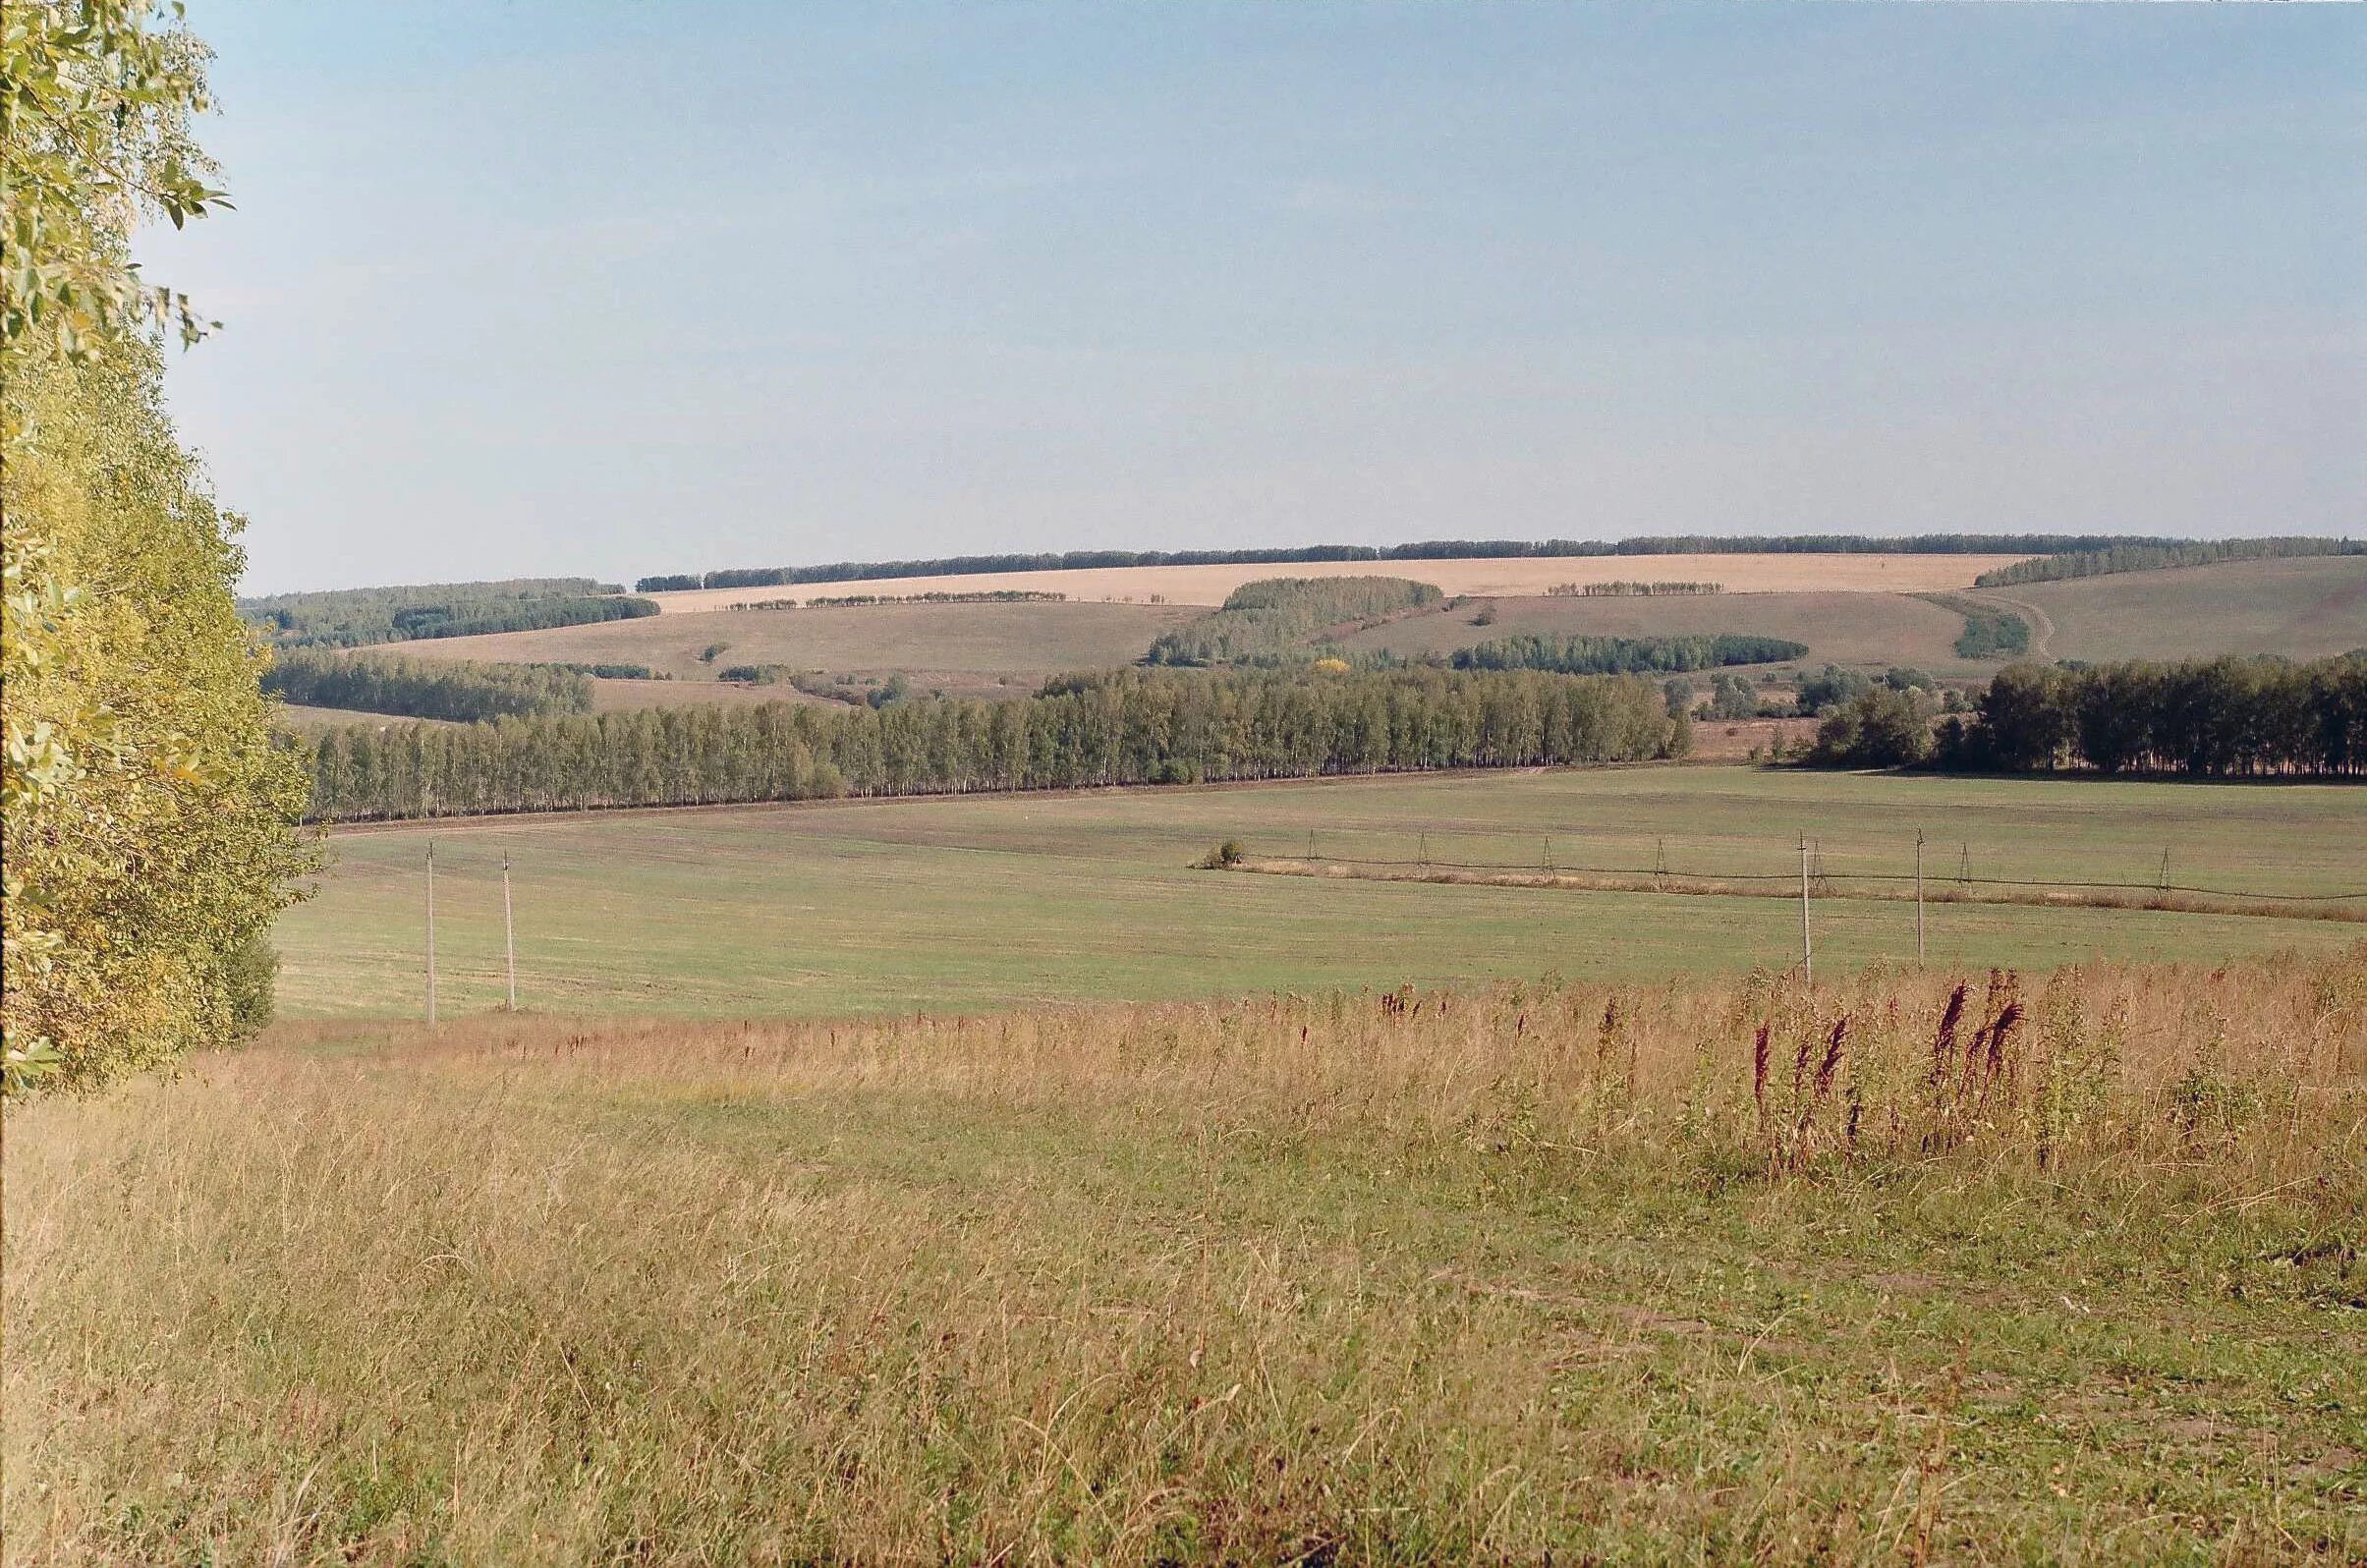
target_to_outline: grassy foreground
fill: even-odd
[[[532,1563],[1042,1560],[2354,1560],[2367,1551],[2367,1273],[2355,1258],[2367,1200],[2367,946],[2342,956],[2183,969],[2098,967],[2040,978],[1868,973],[1806,994],[1762,978],[1643,986],[1541,985],[830,1025],[474,1021],[434,1036],[381,1025],[305,1027],[171,1085],[11,1110],[7,1152],[7,1549],[13,1560]]]
[[[1663,853],[1673,875],[1796,874],[1798,837],[1814,835],[1830,872],[1907,872],[1920,828],[1935,883],[1968,858],[1978,876],[2153,879],[2169,847],[2174,881],[2236,889],[2320,893],[2367,886],[2367,874],[2330,848],[2355,837],[2367,794],[2352,786],[2245,786],[1854,776],[1722,765],[1336,780],[1262,787],[989,797],[418,823],[334,836],[335,867],[316,897],[279,924],[282,1009],[294,1017],[418,1015],[423,999],[423,856],[436,841],[442,1006],[452,1014],[498,1005],[503,995],[500,860],[513,858],[522,1005],[554,1012],[807,1015],[1010,1008],[1079,1000],[1184,1000],[1243,992],[1562,975],[1602,979],[1785,966],[1798,956],[1798,911],[1779,900],[1229,876],[1188,868],[1220,839],[1237,839],[1256,855],[1357,857],[1459,861],[1652,868]],[[1935,906],[1928,932],[1934,962],[2048,968],[2100,956],[2201,960],[2292,947],[2328,952],[2356,934],[2319,921],[2117,910]],[[1913,907],[1830,900],[1816,912],[1819,960],[1842,966],[1915,955]]]

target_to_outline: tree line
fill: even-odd
[[[1231,592],[1217,610],[1155,638],[1145,658],[1152,665],[1278,664],[1303,641],[1342,625],[1373,622],[1404,611],[1443,604],[1445,595],[1436,586],[1387,577],[1359,576],[1322,579],[1274,578],[1244,584]]]
[[[239,599],[239,612],[283,645],[359,645],[427,635],[420,627],[504,621],[533,606],[599,599],[622,593],[621,588],[588,578],[568,577],[405,586],[278,594]],[[501,624],[492,630],[532,629]]]
[[[1809,651],[1805,644],[1776,638],[1723,634],[1655,637],[1532,635],[1501,639],[1455,650],[1450,664],[1458,670],[1538,670],[1574,674],[1678,673],[1739,665],[1770,663],[1801,657]]]
[[[881,579],[1167,565],[1287,564],[1316,562],[1757,553],[2046,554],[2104,550],[2126,545],[2173,546],[2181,541],[2162,536],[2037,533],[2001,534],[1938,533],[1891,537],[1837,533],[1753,536],[1687,535],[1634,536],[1617,540],[1438,539],[1387,546],[1325,544],[1252,549],[1157,551],[1099,550],[968,555],[930,559],[847,562],[802,567],[746,568],[642,577],[634,591],[647,592]]]
[[[1658,687],[1638,678],[1407,670],[1310,678],[1264,672],[1177,672],[1132,669],[1060,677],[1030,698],[1006,701],[931,699],[869,707],[694,705],[593,715],[499,720],[460,727],[351,728],[324,734],[311,745],[314,819],[351,820],[514,812],[1301,777],[1336,773],[1634,760],[1682,753],[1690,738],[1685,720],[1667,715]]]
[[[1812,760],[1844,766],[1933,765],[1947,769],[2027,772],[2071,768],[2109,773],[2175,773],[2193,777],[2298,776],[2367,777],[2367,648],[2306,663],[2271,657],[2228,657],[2178,662],[2127,662],[2087,666],[2013,664],[1995,676],[1970,718],[1945,718],[1934,730],[1930,700],[1922,693],[1876,689],[1836,708],[1822,726]]]
[[[306,648],[282,650],[262,676],[263,690],[293,703],[459,722],[591,712],[593,687],[588,675],[557,665],[515,665],[345,655]]]
[[[2194,541],[2161,540],[2122,543],[2096,549],[2047,555],[1983,573],[1974,580],[1977,587],[2001,587],[2132,572],[2196,566],[2248,559],[2367,555],[2367,540],[2301,536],[2274,536],[2258,538]]]

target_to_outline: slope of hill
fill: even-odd
[[[751,664],[857,675],[904,672],[915,686],[957,694],[1006,695],[1059,671],[1132,664],[1160,633],[1197,618],[1192,606],[1104,603],[1014,603],[898,604],[690,613],[527,633],[441,640],[415,645],[416,656],[502,661],[633,662],[676,677],[653,685],[648,703],[715,700],[711,677],[723,666]],[[710,663],[701,653],[719,644],[724,647]]]
[[[2044,647],[2032,651],[2057,660],[2173,659],[2228,653],[2319,657],[2367,645],[2367,557],[2334,556],[2243,561],[1983,589],[1983,598],[2036,608],[2053,628]]]
[[[1681,636],[1734,634],[1787,639],[1808,644],[1805,662],[1878,665],[1908,664],[1948,676],[1983,674],[1992,666],[1958,658],[1951,647],[1963,625],[1961,618],[1936,605],[1900,593],[1833,592],[1635,597],[1531,596],[1491,599],[1492,624],[1476,625],[1481,608],[1469,604],[1402,619],[1341,640],[1351,651],[1389,651],[1408,657],[1448,653],[1487,642],[1519,636]]]

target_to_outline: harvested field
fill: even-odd
[[[716,668],[736,664],[771,664],[841,674],[911,672],[916,687],[991,685],[1005,675],[1028,687],[1063,670],[1129,664],[1141,658],[1156,635],[1203,613],[1195,607],[1089,603],[1020,602],[1004,603],[909,604],[682,613],[552,630],[438,640],[404,645],[415,656],[505,662],[557,661],[641,664],[675,675],[677,685],[711,679]],[[729,648],[709,665],[699,654],[718,643]]]
[[[419,719],[370,711],[288,703],[281,703],[276,710],[282,727],[297,734],[309,735],[360,725],[396,725],[418,723],[441,725],[452,721],[433,719]]]
[[[1512,596],[1490,598],[1494,623],[1474,626],[1475,609],[1468,605],[1411,616],[1345,638],[1342,645],[1355,650],[1385,650],[1407,656],[1448,652],[1497,639],[1529,635],[1665,636],[1726,633],[1783,638],[1808,644],[1810,651],[1799,663],[1879,666],[1914,665],[1940,676],[1986,674],[1995,663],[1960,660],[1952,644],[1964,626],[1962,617],[1923,600],[1900,594],[1858,591],[1764,592],[1650,597]],[[1707,673],[1694,677],[1706,687]]]
[[[595,678],[593,682],[594,712],[634,711],[647,708],[679,706],[691,703],[752,705],[770,701],[803,702],[830,701],[825,698],[811,697],[784,683],[762,685],[711,680],[635,680]]]
[[[1333,561],[1250,565],[1143,567],[990,574],[648,593],[669,614],[711,610],[739,600],[860,593],[904,594],[1020,589],[1066,593],[1071,600],[1148,603],[1155,594],[1171,604],[1214,606],[1244,583],[1277,577],[1393,576],[1435,585],[1450,595],[1543,595],[1551,585],[1652,580],[1719,582],[1727,592],[1912,592],[1963,588],[1983,572],[2026,558],[2013,555],[1865,555],[1785,553],[1439,560]]]

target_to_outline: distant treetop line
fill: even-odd
[[[2254,559],[2367,555],[2367,540],[2311,536],[2278,536],[2211,541],[2127,542],[2101,549],[2050,554],[1979,575],[1974,586],[1990,588]]]
[[[644,577],[635,584],[637,593],[899,578],[1155,566],[1290,564],[1306,562],[1585,557],[1708,554],[2057,554],[2100,552],[2132,547],[2173,548],[2193,542],[2165,536],[2083,534],[1979,534],[1940,533],[1895,537],[1843,534],[1746,536],[1679,535],[1630,537],[1617,540],[1432,540],[1388,546],[1324,544],[1290,547],[1163,551],[1092,550],[970,555],[929,559],[835,563],[805,567],[747,568]]]

